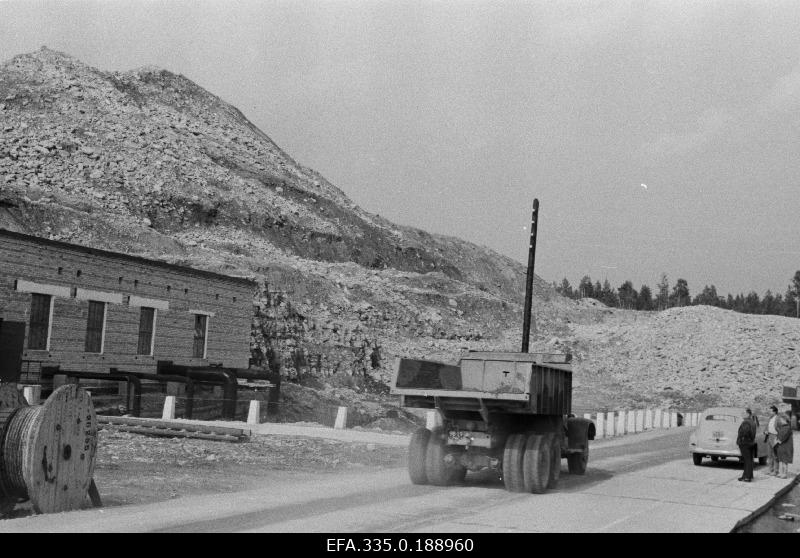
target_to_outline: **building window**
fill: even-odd
[[[52,295],[32,293],[32,298],[29,329],[28,345],[28,349],[33,350],[49,350],[50,325],[52,316]]]
[[[206,348],[208,324],[208,315],[196,314],[195,317],[194,340],[193,349],[193,357],[198,358],[206,358]]]
[[[90,301],[89,302],[85,350],[88,353],[103,353],[103,347],[105,324],[106,302]]]
[[[140,355],[152,355],[154,342],[156,314],[156,309],[149,307],[141,307],[140,312],[140,318],[138,342],[138,348],[137,353]]]

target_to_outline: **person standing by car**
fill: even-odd
[[[781,413],[777,421],[777,436],[776,453],[779,464],[779,473],[777,477],[783,479],[787,479],[788,468],[788,464],[793,462],[793,435],[789,418],[785,413]]]
[[[765,440],[767,443],[767,462],[768,468],[767,475],[774,476],[779,474],[779,464],[775,450],[775,446],[777,442],[777,432],[778,411],[777,407],[774,405],[770,407],[771,414],[765,434]]]
[[[748,408],[742,414],[742,420],[738,430],[737,441],[737,445],[740,451],[742,461],[744,464],[744,471],[742,476],[737,479],[740,481],[751,482],[753,478],[753,470],[754,466],[753,457],[753,447],[756,443],[756,429],[751,417],[753,412]]]

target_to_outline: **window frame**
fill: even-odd
[[[138,334],[137,339],[137,356],[154,356],[154,346],[156,330],[156,326],[158,313],[158,308],[147,306],[140,306],[140,317]],[[141,327],[142,313],[145,309],[153,311],[149,345],[149,352],[145,353],[140,352],[141,340],[141,336],[142,332]]]
[[[89,300],[88,302],[86,336],[84,346],[84,353],[91,354],[97,354],[101,355],[104,354],[104,349],[107,320],[108,302],[95,300]],[[89,341],[90,325],[90,316],[92,304],[103,304],[102,321],[100,331],[100,351],[89,351],[87,346]]]
[[[195,325],[194,325],[192,358],[207,359],[209,322],[212,315],[208,313],[194,312],[193,315],[195,319]],[[200,317],[204,318],[203,345],[202,356],[196,356],[196,346],[198,339],[196,336],[197,330],[197,321]]]
[[[54,304],[55,296],[51,294],[45,293],[31,292],[31,304],[28,322],[28,336],[26,344],[26,349],[32,351],[49,351],[50,349],[52,333],[52,326],[54,311]],[[48,297],[49,299],[49,307],[47,311],[47,322],[45,342],[44,348],[37,347],[35,348],[30,346],[31,338],[31,333],[33,326],[32,320],[33,316],[33,296]]]

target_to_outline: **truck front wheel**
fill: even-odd
[[[580,453],[576,453],[568,455],[568,469],[570,474],[582,475],[585,474],[588,462],[589,447],[587,447]]]
[[[427,449],[431,433],[427,428],[419,428],[412,435],[409,446],[408,464],[408,468],[410,479],[413,484],[427,484],[428,480],[425,466]]]

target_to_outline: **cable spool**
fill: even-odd
[[[30,499],[35,511],[39,513],[61,512],[79,508],[86,498],[93,477],[97,442],[97,421],[90,394],[73,383],[56,389],[42,405],[30,406],[23,404],[12,409],[3,427],[0,442],[0,490],[5,500]],[[6,409],[0,408],[0,414]]]
[[[4,383],[0,385],[0,442],[5,436],[6,426],[9,422],[9,418],[15,413],[17,409],[28,405],[22,394],[15,384]],[[18,498],[7,494],[2,486],[2,482],[0,482],[0,516],[3,516],[11,512],[15,506]],[[0,460],[0,480],[3,476],[3,467],[2,460]]]

